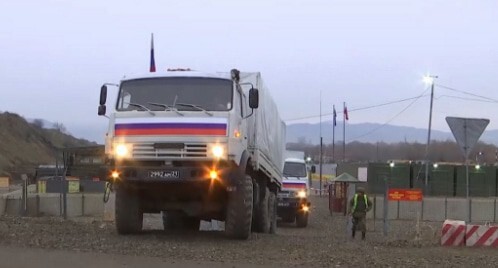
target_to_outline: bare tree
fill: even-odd
[[[62,124],[64,123],[62,123],[57,122],[53,124],[53,127],[58,130],[58,131],[62,133],[67,134],[67,131],[66,127]]]
[[[38,128],[42,128],[44,127],[44,123],[43,120],[39,119],[35,119],[33,122],[33,125]]]

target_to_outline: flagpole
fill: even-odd
[[[154,44],[153,33],[151,33],[151,46],[150,63],[150,67],[149,71],[152,72],[156,72],[155,60],[154,51]]]
[[[346,146],[345,126],[346,118],[346,114],[347,110],[346,109],[346,104],[347,103],[343,102],[343,162],[345,162]]]
[[[333,129],[333,137],[332,150],[332,161],[335,162],[335,132],[336,118],[336,114],[335,105],[333,105],[333,125],[332,123]]]

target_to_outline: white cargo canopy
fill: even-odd
[[[281,119],[276,104],[272,98],[270,93],[263,81],[259,72],[240,72],[240,83],[250,83],[259,90],[259,108],[254,110],[255,114],[247,120],[255,120],[255,124],[248,124],[256,126],[256,131],[249,131],[248,143],[250,148],[254,149],[264,156],[262,158],[267,158],[268,162],[273,163],[276,169],[281,173],[283,169],[284,159],[285,141],[286,129],[285,124]],[[241,85],[245,92],[247,92],[251,85]]]

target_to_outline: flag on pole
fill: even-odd
[[[153,33],[151,36],[151,48],[150,65],[150,72],[156,72],[155,60],[154,55],[154,46]]]
[[[337,119],[337,114],[335,108],[335,104],[333,107],[333,126],[335,127],[337,124],[336,117]]]
[[[347,108],[348,107],[344,106],[344,116],[345,120],[349,120],[349,118]]]

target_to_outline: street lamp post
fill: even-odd
[[[433,76],[429,75],[424,77],[424,82],[431,85],[430,109],[429,116],[428,134],[427,138],[425,163],[425,189],[427,195],[428,193],[428,188],[429,158],[429,150],[431,134],[432,113],[433,108],[434,88],[434,79],[438,78],[437,76]]]
[[[392,169],[394,168],[395,164],[394,162],[390,162],[389,167],[390,165],[390,169],[389,176],[385,178],[385,192],[383,206],[383,235],[387,237],[388,231],[388,221],[387,223],[388,215],[388,207],[389,189],[390,183],[392,176]]]

